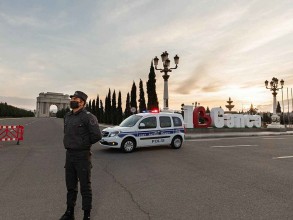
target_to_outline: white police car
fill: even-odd
[[[161,113],[141,113],[132,115],[127,118],[118,126],[110,127],[103,129],[102,134],[102,139],[100,140],[100,144],[107,147],[116,148],[121,148],[125,152],[131,152],[137,147],[155,146],[164,145],[171,145],[172,148],[178,149],[182,146],[184,139],[184,128],[182,115],[177,113],[159,112]]]

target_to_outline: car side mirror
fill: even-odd
[[[140,123],[139,126],[139,128],[145,128],[147,126],[143,123]]]

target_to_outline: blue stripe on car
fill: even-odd
[[[122,132],[117,135],[121,138],[122,138],[126,136],[127,135],[131,135],[136,137],[140,137],[153,135],[160,134],[167,134],[180,133],[184,133],[184,129],[179,128],[179,129],[174,128],[174,129],[157,130],[144,131],[138,132],[137,131],[133,132]]]

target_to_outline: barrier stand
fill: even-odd
[[[0,124],[0,141],[17,141],[17,145],[19,145],[19,141],[22,141],[23,139],[24,130],[24,126],[20,125],[16,126],[1,126]]]

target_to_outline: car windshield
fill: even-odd
[[[142,116],[135,115],[131,115],[133,116],[130,116],[123,121],[122,122],[119,126],[122,127],[133,127],[138,121],[138,120],[142,118]]]

